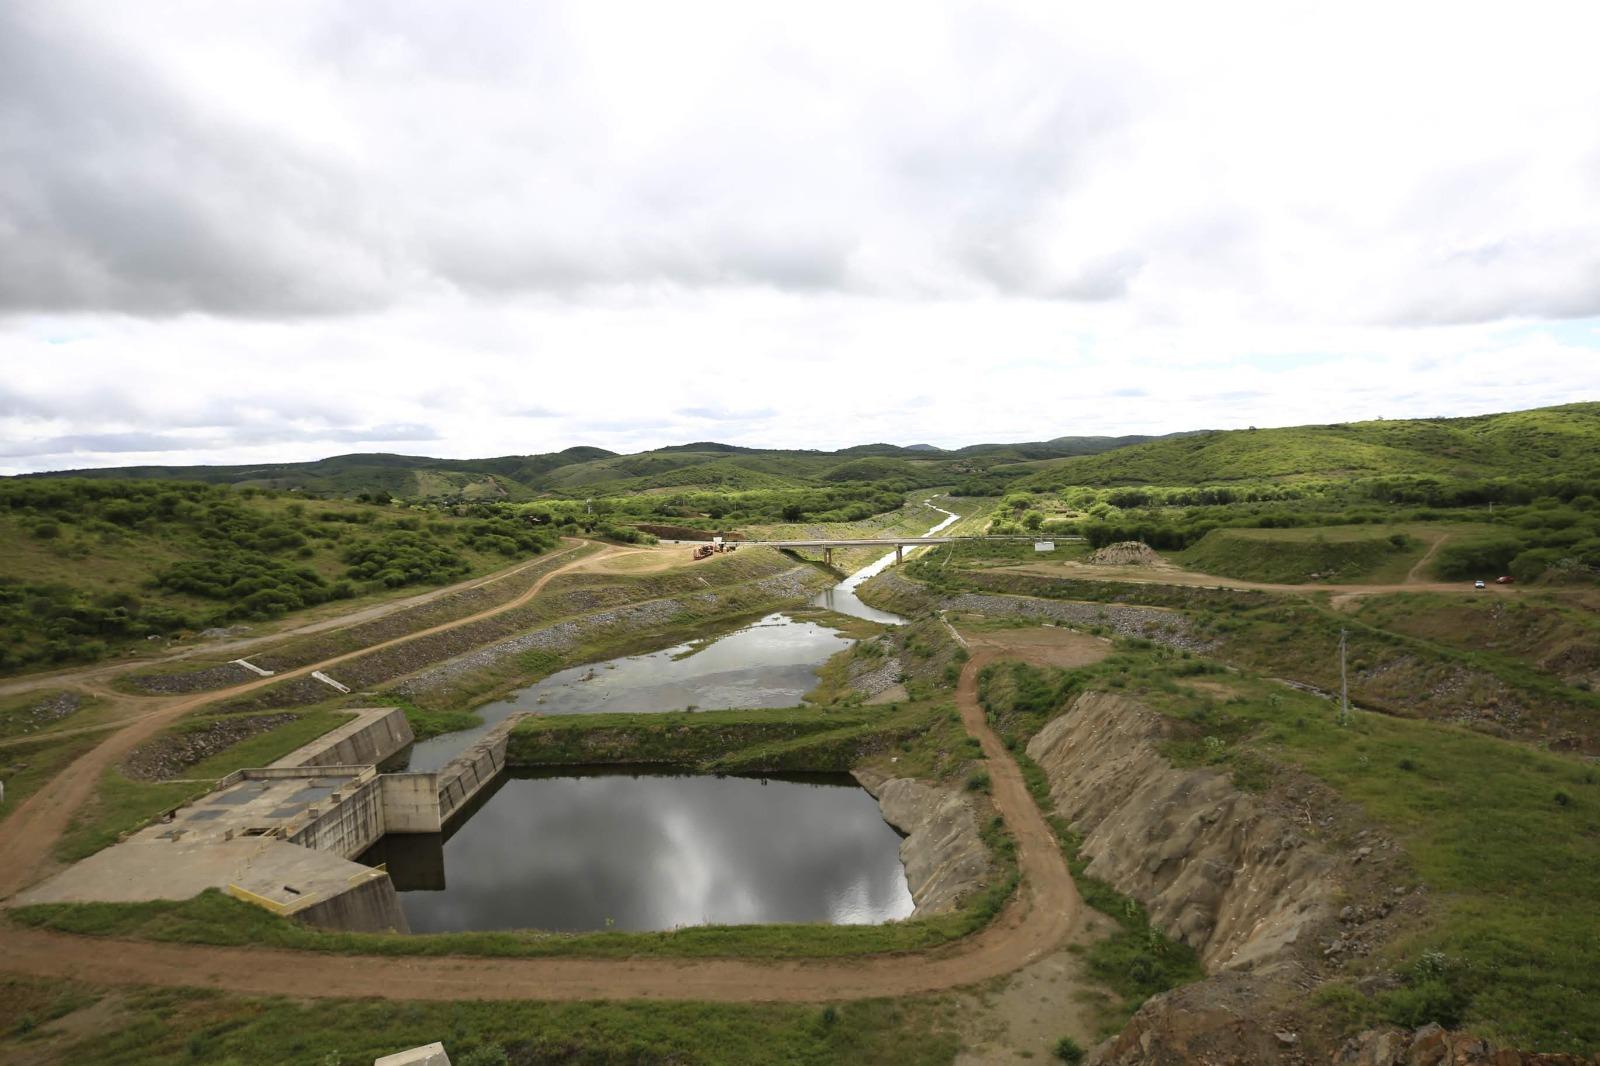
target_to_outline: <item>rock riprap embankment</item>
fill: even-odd
[[[979,833],[977,816],[971,800],[955,789],[937,787],[909,778],[896,778],[866,770],[855,770],[852,776],[878,800],[885,821],[906,835],[899,851],[915,907],[913,918],[953,912],[968,895],[986,885],[992,869],[987,850]]]
[[[129,777],[142,780],[164,780],[178,777],[189,768],[248,738],[264,733],[295,720],[296,715],[288,713],[265,715],[222,717],[200,727],[158,737],[137,747],[124,762],[123,767]]]

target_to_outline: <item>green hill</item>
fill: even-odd
[[[1018,488],[1052,490],[1074,485],[1191,485],[1264,480],[1325,479],[1412,475],[1475,479],[1506,476],[1590,476],[1600,473],[1600,403],[1578,403],[1526,411],[1459,418],[1379,421],[1268,429],[1213,431],[1170,437],[1091,455],[1049,461],[1015,483]]]
[[[623,455],[592,447],[576,447],[553,453],[459,460],[381,453],[341,455],[311,462],[233,466],[149,466],[66,471],[47,475],[54,477],[179,480],[297,492],[310,496],[351,498],[382,493],[405,499],[524,501],[544,496],[579,498],[664,489],[735,491],[812,488],[850,481],[890,482],[906,490],[946,484],[998,472],[998,482],[1027,473],[1029,462],[1111,449],[1151,438],[1071,437],[1049,442],[977,445],[951,452],[926,446],[862,445],[836,451],[760,449],[704,441]]]
[[[495,508],[462,508],[469,516],[437,512],[421,515],[389,507],[314,500],[191,482],[27,478],[0,482],[0,670],[98,659],[113,652],[205,627],[263,620],[333,601],[385,595],[400,587],[440,585],[538,554],[556,543],[556,535]]]

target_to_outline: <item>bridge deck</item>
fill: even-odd
[[[949,537],[927,536],[890,537],[854,539],[751,540],[731,542],[739,546],[769,546],[779,548],[834,548],[882,546],[891,547],[935,546],[949,544],[1008,541],[1031,542],[1043,540],[1069,542],[1085,539],[1077,536],[1016,536],[1006,535],[984,537],[962,536]]]

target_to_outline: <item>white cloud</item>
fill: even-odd
[[[387,4],[24,1],[0,8],[0,430],[10,470],[147,461],[250,461],[380,447],[469,455],[546,450],[583,442],[625,448],[715,436],[741,443],[830,446],[879,439],[944,443],[1500,409],[1596,396],[1600,284],[1599,9],[1588,3],[1473,4],[809,5],[803,12],[755,5]]]

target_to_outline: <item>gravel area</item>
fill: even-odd
[[[473,650],[435,668],[408,678],[393,690],[402,695],[414,695],[438,689],[458,677],[476,670],[492,666],[508,658],[533,650],[564,652],[579,644],[583,639],[602,630],[622,627],[646,629],[670,623],[683,609],[677,601],[663,600],[601,611],[578,619],[569,620]]]
[[[181,733],[160,736],[137,747],[124,762],[123,769],[129,777],[139,780],[157,781],[178,777],[191,767],[246,739],[264,733],[295,720],[295,714],[283,713],[245,717],[221,718],[204,727]]]
[[[127,685],[141,693],[160,695],[178,695],[229,687],[256,679],[260,676],[232,662],[195,671],[181,673],[154,675],[132,675],[126,678]]]
[[[73,714],[83,706],[84,700],[79,694],[71,692],[61,692],[45,698],[9,716],[0,725],[0,735],[11,735],[28,733],[53,724]]]
[[[904,672],[904,666],[898,658],[890,657],[871,669],[865,670],[849,680],[850,688],[870,698],[879,694],[899,683],[899,679]]]

